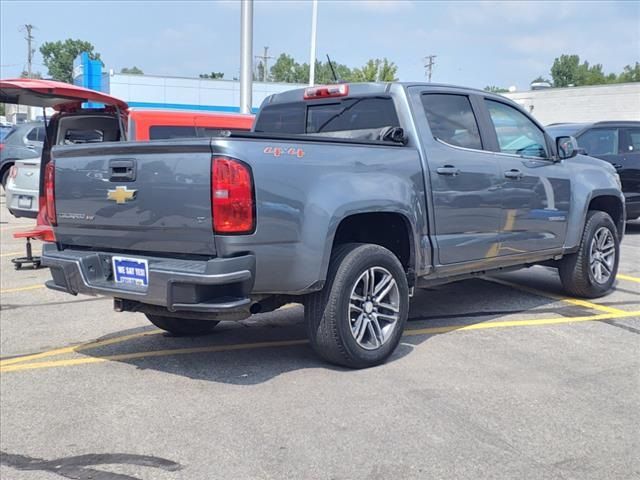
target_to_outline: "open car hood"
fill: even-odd
[[[58,111],[67,111],[81,108],[83,102],[96,102],[126,110],[128,106],[126,102],[104,93],[61,82],[37,79],[2,79],[0,83],[0,103],[7,103],[52,108]]]

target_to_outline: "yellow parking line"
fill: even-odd
[[[452,331],[476,330],[494,328],[502,328],[526,326],[535,326],[574,323],[590,321],[598,321],[624,318],[640,316],[640,311],[621,311],[618,313],[605,313],[594,315],[575,317],[564,317],[540,319],[505,321],[495,321],[484,323],[480,323],[462,326],[452,326],[438,327],[419,329],[411,329],[404,332],[408,336],[415,335],[445,333]]]
[[[483,279],[485,280],[497,283],[517,289],[534,295],[541,296],[555,300],[603,312],[616,314],[617,313],[625,313],[625,311],[617,308],[601,305],[584,300],[570,297],[566,297],[543,291],[530,287],[522,285],[505,280],[492,277]]]
[[[19,229],[27,229],[32,228],[35,226],[31,224],[25,224],[23,225],[17,225],[2,227],[0,227],[0,233],[5,231],[9,231]]]
[[[35,354],[21,356],[4,360],[0,360],[0,369],[5,366],[29,361],[37,359],[85,350],[91,348],[95,348],[110,345],[145,336],[152,335],[156,335],[163,332],[162,330],[157,329],[128,335],[115,337],[103,340],[99,340],[83,343],[73,346],[55,349]]]
[[[12,293],[17,292],[32,290],[38,289],[45,288],[45,284],[39,284],[35,285],[32,285],[23,287],[4,289],[0,290],[0,294]]]
[[[0,257],[5,257],[19,255],[25,252],[18,252],[12,252],[4,253],[0,254]]]
[[[223,345],[190,348],[161,350],[95,357],[90,357],[29,363],[22,363],[15,365],[4,365],[0,367],[0,372],[8,372],[101,363],[109,361],[122,361],[165,356],[204,353],[223,352],[303,345],[309,342],[304,339],[294,340],[249,343],[245,344]],[[536,326],[607,320],[640,316],[640,311],[616,313],[605,313],[596,315],[568,318],[564,317],[515,321],[490,322],[468,325],[459,325],[406,330],[403,336],[409,336],[444,333],[458,331],[529,326]]]
[[[616,277],[616,278],[629,281],[640,283],[640,278],[638,277],[623,274],[619,274],[619,272]]]

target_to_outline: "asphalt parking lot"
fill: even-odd
[[[487,279],[466,281],[415,293],[409,325],[400,348],[387,364],[370,370],[352,371],[327,365],[316,358],[305,341],[302,306],[294,305],[238,323],[225,323],[212,335],[199,338],[177,338],[161,333],[140,314],[114,313],[110,299],[70,296],[44,289],[47,269],[15,271],[9,259],[22,253],[23,243],[10,235],[33,222],[13,219],[5,209],[2,196],[0,223],[1,246],[0,385],[0,478],[5,479],[354,479],[519,478],[542,479],[628,479],[640,477],[640,222],[628,224],[616,292],[593,302],[564,297],[555,271],[539,267]]]

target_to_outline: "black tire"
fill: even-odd
[[[149,321],[157,327],[178,336],[192,336],[205,335],[211,333],[219,322],[218,321],[202,320],[188,319],[176,317],[172,317],[157,315],[145,314]]]
[[[0,182],[2,186],[2,188],[6,190],[6,185],[8,181],[8,179],[12,164],[10,164],[2,173],[1,177],[0,178]]]
[[[389,250],[381,246],[369,244],[346,244],[337,247],[332,255],[327,275],[327,281],[322,291],[310,295],[305,301],[305,318],[308,336],[312,347],[319,356],[332,363],[352,368],[366,368],[383,363],[395,350],[401,338],[407,319],[409,307],[409,293],[406,274],[398,258]],[[352,332],[352,325],[357,328],[350,318],[350,306],[352,290],[357,287],[361,275],[373,268],[385,275],[390,273],[398,289],[393,291],[397,299],[397,319],[384,340],[374,349],[367,349],[356,341],[356,334]],[[376,316],[377,331],[382,335],[378,316],[367,306],[369,317]],[[361,329],[373,338],[374,329],[371,325],[372,330]],[[361,323],[366,323],[364,318]]]
[[[566,256],[559,262],[559,273],[564,289],[571,295],[587,298],[596,298],[605,295],[612,289],[617,271],[620,254],[619,240],[616,226],[612,219],[606,212],[598,211],[589,211],[587,217],[579,249],[576,253]],[[603,282],[597,281],[591,267],[591,248],[594,235],[602,228],[608,229],[612,236],[615,249],[615,256],[609,278]]]

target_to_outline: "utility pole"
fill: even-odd
[[[429,83],[431,82],[432,75],[432,71],[435,64],[435,58],[438,56],[434,55],[429,55],[423,58],[424,63],[425,73],[425,74]]]
[[[263,82],[267,82],[268,78],[268,63],[267,63],[269,59],[273,59],[275,57],[269,56],[268,55],[268,51],[269,47],[265,45],[264,50],[264,52],[262,56],[258,55],[254,57],[261,62],[263,67],[263,79],[262,77]]]
[[[310,61],[309,65],[310,69],[309,74],[309,85],[312,86],[315,84],[315,74],[316,52],[317,30],[317,18],[318,0],[312,0],[312,21],[311,30]]]
[[[32,46],[32,42],[34,38],[32,34],[33,25],[29,24],[25,24],[24,28],[26,32],[25,40],[27,40],[28,47],[27,66],[27,74],[28,74],[27,78],[32,78],[32,66],[33,54],[35,53],[35,49]]]
[[[240,113],[246,114],[250,114],[252,110],[252,81],[253,71],[252,67],[253,27],[253,0],[241,0],[241,58],[240,81]]]

